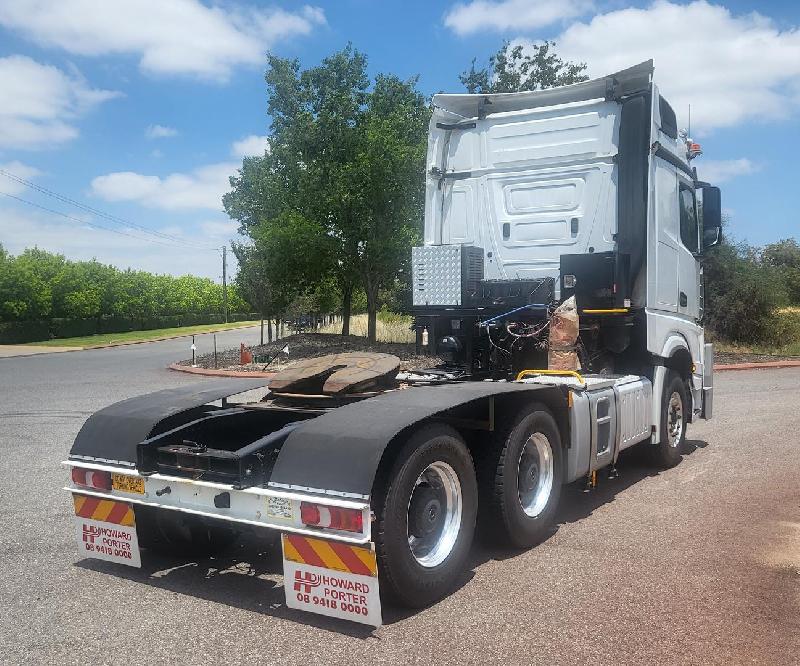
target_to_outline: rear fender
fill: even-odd
[[[393,443],[403,439],[409,430],[427,419],[443,416],[449,411],[491,397],[503,396],[509,398],[515,393],[530,399],[546,394],[549,387],[533,384],[490,382],[466,382],[450,385],[432,386],[390,391],[372,398],[338,408],[298,426],[288,437],[277,458],[269,484],[271,488],[362,499],[370,498],[376,475],[387,450],[391,452]]]

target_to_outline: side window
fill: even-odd
[[[682,242],[685,247],[695,254],[698,250],[698,223],[696,214],[695,197],[694,191],[686,185],[681,184],[679,190],[680,224],[680,233]]]

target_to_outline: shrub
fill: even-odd
[[[59,338],[80,337],[93,335],[98,332],[98,320],[94,318],[83,319],[69,318],[55,318],[49,321],[50,338]]]
[[[760,343],[775,344],[781,335],[777,322],[776,309],[785,302],[785,297],[774,269],[759,262],[756,254],[748,247],[729,244],[724,244],[708,252],[704,260],[706,324],[716,336],[727,340],[745,343]]]
[[[0,323],[0,344],[19,344],[29,342],[45,341],[49,339],[49,329],[48,322],[44,321],[22,321],[20,322],[8,322]]]
[[[104,316],[99,319],[98,333],[117,333],[128,332],[136,330],[141,330],[142,326],[142,321],[137,318],[118,316]]]

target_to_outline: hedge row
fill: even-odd
[[[225,317],[221,314],[184,314],[180,315],[151,317],[144,319],[107,316],[94,319],[78,319],[56,318],[46,321],[0,322],[0,344],[16,344],[41,341],[58,338],[80,337],[106,333],[120,333],[139,330],[148,330],[210,324],[222,324]],[[229,313],[228,322],[234,322],[260,319],[259,313]]]

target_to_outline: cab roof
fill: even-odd
[[[652,59],[624,70],[596,79],[561,87],[535,91],[512,93],[474,94],[436,94],[433,98],[434,107],[459,115],[464,118],[479,118],[491,114],[543,107],[600,98],[615,99],[647,90],[651,82],[654,68]]]

